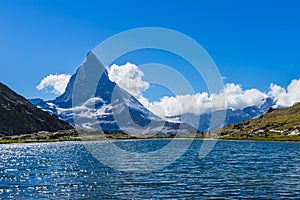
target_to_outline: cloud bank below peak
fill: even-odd
[[[218,110],[228,108],[230,108],[234,110],[238,109],[242,109],[249,106],[259,106],[263,104],[268,95],[256,89],[243,90],[240,85],[231,83],[225,85],[224,89],[221,93],[217,94],[212,94],[210,95],[206,92],[193,94],[179,95],[175,97],[171,97],[165,96],[160,99],[160,101],[153,102],[149,102],[146,98],[139,98],[140,102],[147,108],[155,114],[161,117],[166,117],[175,116],[183,114],[189,113],[197,115],[211,112],[213,110]]]
[[[164,96],[158,101],[151,102],[141,93],[149,88],[149,83],[143,80],[144,73],[135,65],[131,63],[127,63],[119,66],[115,64],[107,68],[110,80],[115,82],[126,91],[133,95],[148,109],[155,114],[163,118],[187,113],[198,114],[208,113],[212,110],[224,109],[224,98],[226,98],[227,108],[230,108],[234,110],[241,109],[251,106],[262,106],[267,98],[272,98],[274,101],[277,107],[285,107],[290,106],[297,102],[300,102],[300,90],[300,79],[296,80],[292,80],[286,89],[272,83],[270,85],[268,93],[259,90],[254,88],[244,90],[241,85],[233,83],[229,83],[224,86],[224,90],[218,94],[208,94],[207,92],[173,96]]]

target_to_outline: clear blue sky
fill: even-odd
[[[300,1],[289,1],[239,0],[233,1],[229,0],[219,1],[212,0],[206,1],[164,1],[160,0],[142,1],[115,1],[111,0],[103,1],[19,1],[9,0],[0,2],[0,81],[6,84],[19,93],[28,98],[36,97],[51,98],[53,95],[43,93],[37,90],[36,86],[42,78],[52,73],[74,73],[84,58],[86,53],[108,37],[128,29],[149,26],[165,27],[179,31],[191,37],[201,44],[209,53],[219,68],[221,74],[227,78],[224,82],[230,82],[242,84],[244,88],[256,88],[267,92],[270,83],[275,83],[286,88],[291,79],[300,78]]]

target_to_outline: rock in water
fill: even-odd
[[[44,131],[55,132],[53,131],[72,129],[73,127],[67,123],[59,119],[54,115],[50,115],[46,112],[34,106],[27,100],[13,91],[5,85],[0,82],[0,135],[16,135],[41,131]]]

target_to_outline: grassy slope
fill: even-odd
[[[17,135],[11,136],[4,136],[0,137],[0,144],[17,143],[43,142],[48,142],[71,141],[87,141],[104,140],[127,139],[140,139],[163,138],[172,138],[175,136],[169,135],[132,135],[124,133],[116,132],[105,132],[105,133],[98,131],[93,131],[81,130],[79,135],[78,130],[72,129],[74,130],[66,130],[55,132],[43,132],[28,134]]]
[[[242,139],[263,140],[286,141],[300,141],[300,102],[288,108],[271,109],[265,114],[257,118],[245,121],[239,124],[230,125],[221,131],[221,138],[228,139]]]

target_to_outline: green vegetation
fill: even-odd
[[[9,136],[4,136],[0,137],[0,144],[16,143],[20,143],[43,142],[50,142],[71,141],[87,141],[106,140],[129,139],[142,139],[165,138],[171,138],[175,136],[169,135],[132,135],[120,132],[104,132],[96,131],[80,130],[76,130],[66,130],[55,132],[42,132],[29,134],[25,134]]]
[[[233,140],[250,140],[267,141],[287,141],[296,142],[300,142],[300,136],[271,136],[265,137],[257,136],[249,137],[229,136],[222,136],[218,139]]]
[[[17,139],[10,139],[8,140],[0,139],[0,144],[4,144],[15,143],[25,143],[40,142],[58,142],[61,140],[49,140],[51,139],[45,140],[33,140]]]
[[[102,140],[106,140],[133,139],[151,139],[168,138],[172,138],[174,137],[166,136],[157,136],[145,137],[141,136],[137,137],[118,137],[111,136],[104,138],[99,138],[101,137],[90,139],[84,138],[80,138],[60,139],[54,139],[40,140],[20,139],[0,139],[0,144],[19,143],[35,143],[40,142],[38,143],[47,142],[52,142],[73,141],[91,141]],[[232,140],[249,140],[270,141],[289,141],[300,142],[300,136],[276,136],[262,137],[258,136],[248,137],[228,136],[221,136],[217,139]],[[188,136],[186,137],[181,136],[176,138],[195,138],[199,139],[212,138],[210,137],[202,137],[204,136],[198,137],[200,136],[192,137]]]
[[[239,140],[243,139],[252,140],[259,140],[282,141],[300,141],[300,102],[288,108],[275,109],[271,109],[265,114],[257,118],[250,120],[245,121],[239,124],[230,125],[224,129],[219,130],[221,133],[221,139],[235,139]]]

